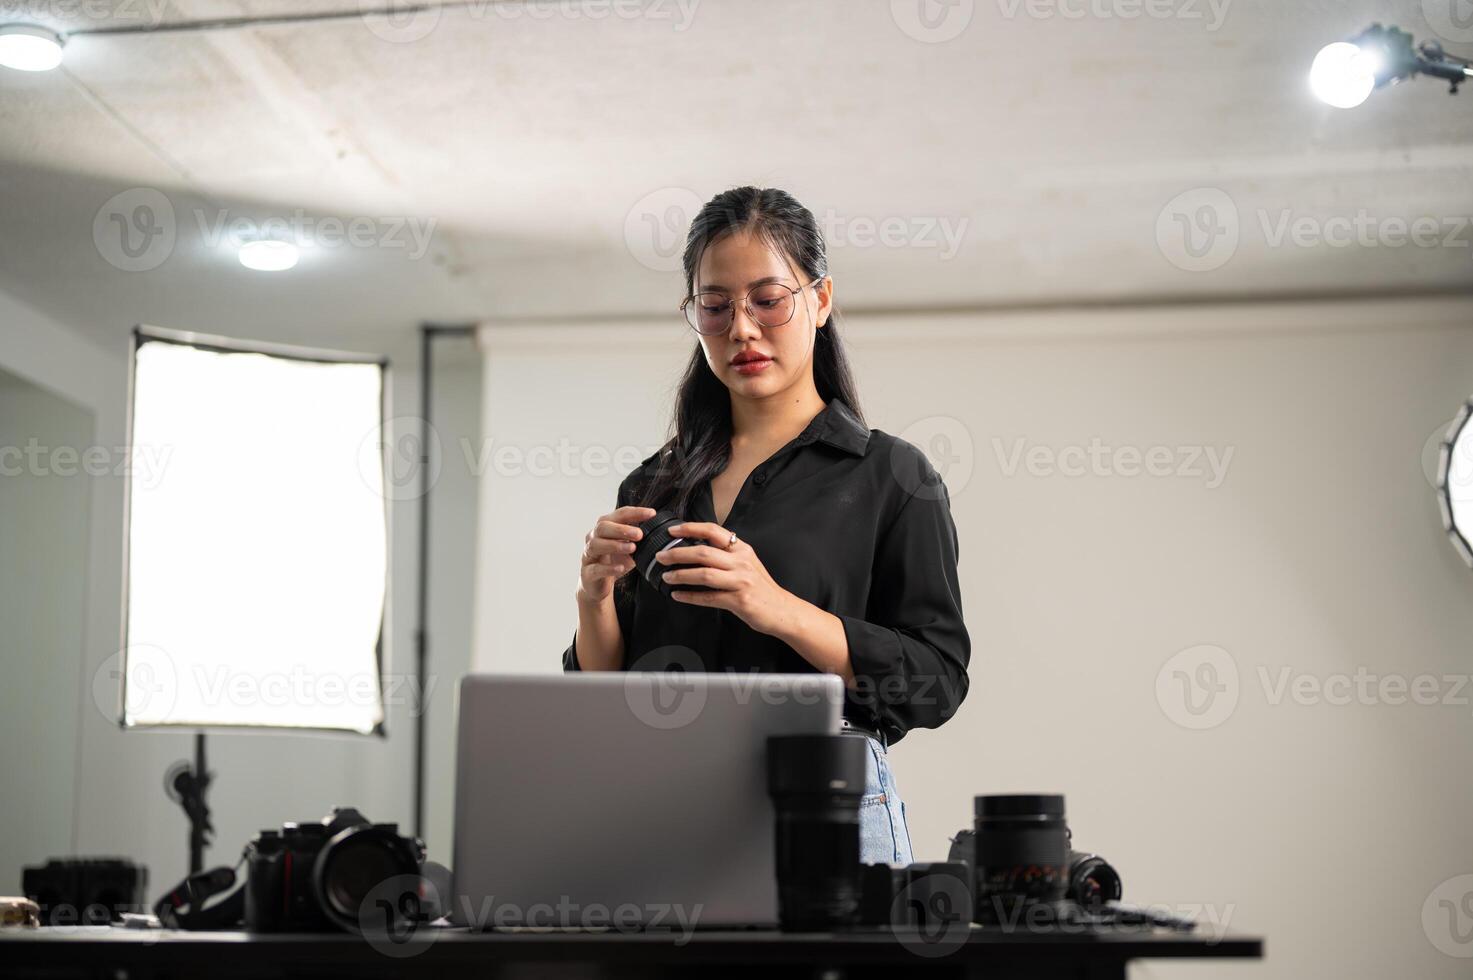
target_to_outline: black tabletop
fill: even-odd
[[[764,976],[844,977],[914,975],[1123,978],[1128,961],[1145,958],[1257,958],[1263,955],[1262,939],[1231,934],[1138,927],[1096,928],[1033,932],[966,925],[933,935],[911,930],[869,929],[838,933],[791,933],[768,930],[653,933],[617,931],[501,930],[474,933],[462,929],[426,928],[401,941],[344,934],[265,934],[128,929],[118,926],[0,929],[0,958],[8,977],[116,976],[122,970],[131,978],[206,975],[213,977],[443,977],[464,976],[611,977],[746,974],[761,968]]]

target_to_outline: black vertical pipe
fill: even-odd
[[[194,771],[200,813],[198,817],[191,814],[191,824],[189,858],[189,870],[191,875],[197,874],[203,870],[206,832],[207,811],[205,803],[205,796],[209,782],[206,758],[206,737],[203,731],[196,733]]]
[[[413,824],[413,835],[425,841],[424,811],[425,807],[427,686],[429,650],[428,635],[429,553],[430,527],[430,475],[433,429],[432,424],[433,340],[438,335],[471,336],[474,326],[439,326],[426,324],[421,326],[420,363],[420,381],[421,457],[418,477],[419,519],[417,601],[417,624],[415,635],[416,674],[418,686],[416,698]]]
[[[429,529],[429,487],[431,417],[432,349],[433,327],[422,327],[420,348],[421,456],[418,478],[419,508],[418,575],[417,590],[417,625],[415,636],[417,689],[416,698],[413,828],[415,836],[424,840],[425,764],[425,722],[427,704],[425,690],[428,667],[427,628]]]

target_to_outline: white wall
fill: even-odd
[[[1078,841],[1118,863],[1130,900],[1205,907],[1235,930],[1268,935],[1264,964],[1158,964],[1141,975],[1196,977],[1464,977],[1466,963],[1439,954],[1423,929],[1423,902],[1442,880],[1473,870],[1473,755],[1467,690],[1439,678],[1472,672],[1473,577],[1444,539],[1423,454],[1473,387],[1473,302],[1399,302],[1159,308],[845,320],[868,422],[927,448],[946,477],[961,538],[960,571],[973,651],[971,697],[942,730],[913,732],[893,753],[918,859],[944,858],[949,834],[970,823],[974,793],[1064,791]],[[653,446],[663,439],[668,390],[694,339],[667,326],[487,326],[486,435],[539,446]],[[625,468],[601,475],[579,467],[556,478],[497,474],[484,479],[475,659],[478,669],[554,670],[577,624],[571,595],[583,534],[612,498]],[[1295,677],[1432,675],[1461,705],[1297,703],[1292,692],[1273,702],[1283,669]],[[1197,731],[1172,669],[1195,669],[1201,644],[1225,650],[1218,713],[1236,691],[1236,708],[1213,727]],[[1129,456],[1084,476],[1048,471],[1049,458],[1071,465],[1097,438],[1101,447],[1169,447],[1171,476],[1138,475]],[[1195,452],[1210,449],[1228,462],[1218,486]]]
[[[164,796],[163,776],[170,764],[193,754],[189,734],[120,730],[112,713],[97,706],[92,685],[119,649],[123,518],[122,477],[88,477],[90,502],[86,544],[84,642],[75,696],[80,708],[80,770],[74,812],[55,815],[65,834],[29,821],[13,832],[18,860],[34,864],[53,854],[124,854],[149,866],[152,897],[185,873],[187,824],[181,810]],[[398,821],[407,832],[412,815],[411,774],[413,718],[408,703],[389,704],[385,739],[331,734],[211,734],[209,763],[217,778],[209,796],[217,836],[206,862],[233,864],[245,842],[262,828],[319,816],[334,804],[355,804],[374,820]],[[94,424],[86,442],[112,450],[124,441],[128,333],[120,327],[116,345],[106,350],[81,340],[75,331],[0,293],[0,368],[70,398],[92,414]],[[455,595],[470,575],[467,556],[451,551],[432,573],[448,597],[432,604],[431,634],[443,643],[436,650],[429,729],[430,779],[427,824],[431,858],[449,860],[450,768],[453,743],[448,738],[454,685],[468,658],[469,619],[465,600]],[[389,674],[412,675],[417,501],[407,496],[393,505]],[[460,369],[446,371],[439,426],[454,435],[475,424],[480,365],[462,360]],[[473,475],[451,473],[437,490],[436,511],[449,538],[474,521]],[[391,404],[411,432],[419,403],[412,343],[407,339],[403,350],[388,351],[393,361]],[[26,793],[37,784],[31,760],[10,752],[3,761],[5,795]],[[27,556],[0,553],[0,575],[7,584],[29,575]],[[0,870],[18,889],[19,867]],[[5,729],[7,745],[21,733]]]
[[[662,442],[676,383],[687,353],[688,329],[673,327],[636,328],[587,324],[567,327],[502,325],[483,327],[478,339],[485,358],[480,453],[484,466],[480,487],[479,547],[476,554],[474,663],[477,670],[525,673],[561,673],[560,655],[576,629],[575,595],[583,535],[613,507],[618,483]]]
[[[1273,702],[1259,676],[1397,675],[1469,675],[1473,580],[1443,536],[1422,453],[1473,387],[1470,303],[1390,303],[1148,310],[943,322],[895,321],[855,332],[862,378],[906,380],[865,386],[876,425],[926,434],[928,415],[960,420],[971,442],[972,475],[953,490],[974,655],[972,697],[951,725],[903,742],[895,754],[901,789],[924,801],[913,809],[918,853],[939,857],[947,834],[967,821],[974,792],[1064,790],[1079,841],[1117,860],[1134,899],[1211,906],[1235,928],[1269,935],[1265,976],[1464,977],[1467,965],[1438,953],[1422,929],[1423,902],[1440,881],[1473,870],[1473,790],[1464,776],[1473,761],[1466,706]],[[1194,476],[1049,475],[1003,469],[1018,439],[1056,451],[1097,439],[1109,447],[1193,446],[1234,452],[1220,487]],[[1178,686],[1157,694],[1158,675],[1172,656],[1203,644],[1220,646],[1233,661],[1218,677],[1238,694],[1236,710],[1213,729],[1193,730]],[[1243,976],[1241,966],[1173,967],[1166,975]]]
[[[93,430],[91,414],[64,398],[0,370],[0,559],[25,572],[7,576],[0,592],[0,660],[5,674],[0,689],[0,741],[15,748],[14,757],[24,757],[25,787],[8,783],[0,794],[0,825],[10,829],[0,837],[0,886],[8,893],[21,888],[20,868],[46,855],[71,851],[77,763],[80,677],[82,669],[89,484],[73,475]]]

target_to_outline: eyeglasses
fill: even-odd
[[[739,299],[749,318],[764,328],[780,327],[792,320],[796,307],[796,294],[822,280],[821,276],[804,285],[796,288],[780,283],[766,283],[755,287]],[[716,335],[729,330],[734,318],[735,302],[724,293],[715,291],[704,291],[689,296],[681,303],[680,308],[690,326],[702,335]]]

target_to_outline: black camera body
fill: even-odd
[[[1062,861],[1056,861],[1060,874],[1046,876],[1051,893],[1041,896],[1023,894],[1019,897],[1025,901],[1065,901],[1087,909],[1097,909],[1121,899],[1123,892],[1120,874],[1105,859],[1095,854],[1074,850],[1070,845],[1072,836],[1065,826],[1061,842]],[[976,875],[975,869],[988,863],[979,857],[977,833],[972,829],[962,829],[953,837],[948,860],[967,866],[969,874]],[[983,904],[990,895],[989,888],[996,892],[1000,887],[996,881],[974,881],[973,893],[979,914],[989,911]],[[1038,880],[1023,885],[1004,872],[1005,887],[1025,890]],[[1010,861],[1004,864],[1015,864],[1024,862]]]
[[[280,831],[266,829],[246,847],[247,876],[244,899],[244,925],[250,932],[323,931],[337,929],[358,933],[366,904],[375,891],[402,876],[419,876],[426,852],[421,840],[399,836],[396,824],[373,824],[354,808],[338,807],[319,822],[285,823]],[[406,908],[398,891],[385,915],[415,917],[418,908]]]
[[[953,859],[943,862],[918,862],[903,866],[886,863],[863,865],[859,922],[860,926],[920,929],[934,934],[960,923],[973,921],[971,863]]]

